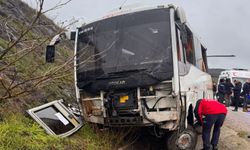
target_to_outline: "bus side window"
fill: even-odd
[[[185,52],[186,54],[186,58],[188,62],[194,65],[196,64],[194,47],[193,42],[193,35],[191,31],[187,28],[186,27],[187,35],[187,42],[184,46]]]
[[[193,40],[195,52],[196,62],[196,67],[198,68],[204,72],[206,72],[206,68],[204,60],[204,57],[202,52],[204,49],[204,47],[202,46],[200,41],[199,40],[196,36],[193,36]],[[203,47],[203,49],[201,48]]]
[[[176,42],[177,46],[176,44],[177,47],[177,51],[178,61],[186,63],[185,62],[185,60],[183,52],[183,48],[180,36],[180,31],[178,28],[177,31],[176,30],[177,33],[176,34],[177,38],[176,36],[177,41],[176,39],[177,43]]]
[[[208,66],[207,61],[206,48],[202,45],[201,44],[202,58],[203,59],[202,70],[205,72],[207,72]]]

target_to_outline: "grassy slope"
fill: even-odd
[[[103,150],[114,149],[115,142],[110,142],[117,138],[111,133],[101,133],[92,128],[88,125],[86,125],[74,135],[68,138],[60,138],[48,135],[39,125],[27,116],[25,114],[25,110],[32,107],[37,106],[46,102],[62,98],[68,101],[74,100],[73,70],[72,69],[64,73],[69,75],[67,76],[51,80],[38,87],[34,87],[34,83],[30,82],[19,87],[14,92],[26,88],[30,88],[33,90],[28,95],[24,95],[6,100],[0,102],[0,149],[7,150],[17,150],[21,149],[25,150],[63,149],[105,149]],[[13,70],[18,72],[16,83],[18,83],[33,77],[41,75],[45,72],[62,64],[68,60],[66,58],[73,55],[69,47],[62,47],[58,50],[56,64],[44,64],[44,44],[33,52],[24,57],[19,61],[10,66],[10,68],[0,73],[5,75],[3,82],[9,82],[14,73]],[[8,20],[8,25],[17,32],[12,32],[18,37],[18,30],[25,28],[25,22],[22,20],[18,20],[18,17],[12,14],[12,19]],[[40,28],[41,31],[35,29],[29,32],[25,37],[25,39],[32,39],[38,37],[43,37],[43,28]],[[0,48],[5,49],[9,43],[6,35],[0,33]],[[7,55],[9,56],[0,61],[0,68],[5,64],[11,62],[16,56]],[[6,3],[11,2],[18,5],[17,1],[11,0],[10,1],[0,0],[0,6],[4,7]],[[26,46],[15,46],[11,52],[22,51]],[[31,15],[32,10],[21,3],[22,8],[29,12],[27,15]],[[0,86],[0,96],[4,95],[5,91]],[[4,20],[6,16],[0,16],[0,21]],[[66,68],[74,68],[71,66],[66,66]],[[5,14],[10,14],[13,12],[8,12]],[[1,33],[6,33],[3,29]],[[0,10],[3,12],[6,10],[2,9]],[[28,45],[29,47],[29,43],[24,43]],[[7,9],[6,9],[8,11],[12,11]]]
[[[115,149],[115,145],[117,142],[118,137],[113,136],[109,133],[105,132],[98,132],[93,128],[89,125],[86,125],[78,131],[78,133],[70,137],[66,138],[60,138],[53,136],[48,135],[41,129],[39,125],[32,120],[21,115],[17,114],[4,119],[0,124],[0,150],[42,150],[51,149],[66,150],[70,149],[75,150],[83,149],[92,150],[97,150],[101,149],[104,150]],[[116,143],[111,141],[116,141]]]

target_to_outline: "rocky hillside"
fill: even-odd
[[[2,39],[8,40],[8,33],[6,35],[6,31],[7,32],[12,33],[13,39],[13,40],[18,38],[17,37],[20,33],[20,28],[18,29],[17,27],[21,27],[21,29],[30,25],[34,19],[35,15],[36,15],[35,10],[34,10],[20,0],[0,0],[0,16],[2,21],[1,25],[0,34]],[[33,34],[42,35],[52,35],[57,32],[59,28],[54,24],[52,20],[49,19],[43,15],[41,15],[41,16],[35,25],[35,27],[33,31],[32,29]]]
[[[85,124],[77,133],[70,137],[66,138],[60,138],[48,135],[38,124],[25,113],[27,109],[53,100],[62,98],[66,101],[75,101],[75,95],[73,81],[73,64],[72,60],[73,52],[73,45],[69,43],[63,45],[61,44],[57,46],[56,58],[55,63],[45,63],[45,48],[51,38],[56,34],[63,30],[58,27],[49,19],[42,14],[37,13],[37,10],[33,10],[20,0],[0,0],[0,150],[58,150],[101,149],[106,150],[115,149],[117,143],[121,142],[122,136],[118,136],[109,131],[105,132],[101,132],[90,126]]]
[[[40,14],[35,10],[31,8],[20,0],[0,0],[0,105],[0,114],[6,109],[15,108],[10,110],[23,111],[26,109],[45,102],[63,98],[67,100],[74,100],[73,69],[71,59],[73,55],[72,46],[68,45],[59,45],[56,58],[56,63],[50,64],[45,63],[45,48],[51,38],[56,34],[62,31],[62,30],[54,24],[52,20],[48,19],[44,14]]]

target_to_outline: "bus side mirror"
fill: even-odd
[[[46,48],[46,62],[49,63],[53,63],[54,62],[55,54],[55,46],[53,45],[48,45]]]

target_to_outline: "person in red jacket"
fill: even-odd
[[[210,149],[216,150],[219,148],[217,147],[218,143],[220,134],[220,129],[224,122],[227,112],[227,110],[225,106],[216,100],[212,99],[201,99],[197,101],[196,106],[194,111],[195,115],[196,118],[199,124],[202,125],[202,134],[203,146],[203,150],[212,150]],[[213,133],[211,141],[210,140],[210,136],[211,130],[214,125]]]

